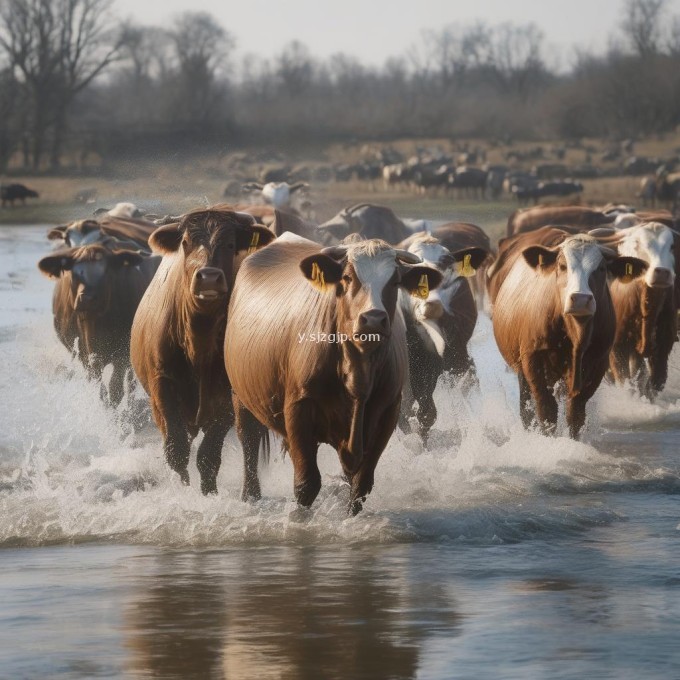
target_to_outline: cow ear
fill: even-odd
[[[458,274],[467,277],[473,276],[478,268],[486,258],[488,254],[484,249],[477,247],[472,247],[456,251],[452,253]]]
[[[113,267],[134,266],[143,263],[144,257],[138,252],[127,250],[123,250],[111,254],[106,257],[108,261]]]
[[[644,261],[638,258],[625,256],[621,256],[609,261],[607,265],[609,271],[614,278],[624,283],[629,283],[643,274],[648,268],[648,264]]]
[[[412,265],[400,264],[401,280],[400,285],[406,289],[410,294],[423,299],[427,298],[430,290],[438,287],[443,278],[442,273],[434,268],[422,265]]]
[[[39,261],[38,266],[42,273],[51,278],[59,278],[63,271],[67,271],[72,269],[74,263],[73,258],[70,254],[65,254],[61,253],[44,257]]]
[[[341,279],[344,268],[342,264],[333,259],[327,255],[319,253],[305,258],[300,262],[300,268],[305,277],[309,280],[311,284],[321,292],[326,292],[328,289],[328,284],[337,284]]]
[[[48,240],[65,240],[66,236],[67,228],[69,228],[65,225],[59,226],[49,230],[47,236]]]
[[[248,250],[248,255],[272,242],[276,237],[274,233],[266,227],[258,225],[253,225],[248,228],[247,232],[239,232],[237,236],[236,251]]]
[[[522,251],[523,256],[528,265],[534,269],[540,269],[544,271],[547,271],[554,266],[558,255],[558,250],[553,250],[539,246],[530,246]]]
[[[172,253],[177,251],[181,243],[183,236],[183,232],[178,223],[173,223],[160,227],[153,232],[149,239],[149,244],[153,250],[162,254],[167,253]]]

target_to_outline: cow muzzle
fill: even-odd
[[[654,288],[665,288],[670,287],[673,283],[673,278],[671,270],[667,268],[657,267],[651,273],[649,285]]]
[[[354,343],[361,347],[369,348],[381,342],[385,337],[389,336],[390,330],[390,323],[389,318],[386,312],[381,310],[373,309],[360,314],[355,324],[354,337]]]
[[[205,301],[217,300],[226,296],[227,292],[226,279],[223,270],[213,267],[205,267],[196,271],[193,277],[192,284],[192,292],[194,296],[200,300]]]
[[[422,320],[438,320],[443,316],[444,312],[443,306],[440,300],[427,300],[419,304],[418,315]]]
[[[594,315],[596,306],[594,296],[590,293],[573,293],[568,296],[565,307],[565,314],[566,314],[576,317],[589,317]]]

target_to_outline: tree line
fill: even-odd
[[[620,25],[613,27],[606,52],[598,53],[575,49],[570,70],[556,68],[542,32],[533,23],[492,25],[485,22],[426,31],[416,45],[377,68],[367,66],[351,55],[339,54],[323,60],[314,57],[304,45],[295,40],[270,60],[251,54],[236,62],[237,27],[226,28],[206,12],[189,12],[176,16],[169,27],[144,26],[116,19],[114,0],[0,0],[0,172],[6,172],[10,163],[35,172],[85,166],[90,154],[102,159],[206,149],[229,149],[242,144],[304,144],[412,137],[515,139],[603,137],[621,139],[669,131],[680,124],[680,15],[671,15],[668,0],[622,0]]]

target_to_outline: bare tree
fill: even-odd
[[[667,0],[626,0],[625,7],[625,15],[622,25],[623,31],[634,49],[641,56],[649,56],[658,53],[662,37],[662,18],[666,8]]]
[[[58,166],[67,125],[69,108],[77,94],[90,84],[115,58],[118,46],[110,37],[108,15],[111,0],[3,0],[0,4],[0,48],[5,51],[12,70],[23,83],[29,93],[32,134],[32,163],[34,170],[39,168],[43,158],[49,128],[52,128],[51,165]]]

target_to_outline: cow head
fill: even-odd
[[[177,255],[181,257],[185,291],[190,292],[186,299],[188,306],[196,311],[211,313],[217,307],[226,309],[226,302],[240,261],[249,253],[266,245],[275,238],[274,234],[264,226],[256,224],[254,218],[249,214],[220,209],[206,209],[194,211],[184,215],[178,223],[165,225],[154,231],[149,240],[151,248],[165,255]]]
[[[47,236],[49,240],[62,241],[66,246],[71,247],[83,246],[89,244],[97,242],[101,236],[101,226],[99,222],[89,219],[74,222],[70,224],[56,227],[50,230]]]
[[[623,232],[618,247],[619,253],[624,256],[634,257],[644,261],[648,267],[644,277],[645,283],[649,288],[668,288],[674,285],[675,277],[675,260],[673,252],[674,244],[674,234],[668,227],[659,223],[651,222],[632,227]]]
[[[325,291],[334,290],[338,299],[337,310],[337,332],[350,338],[350,344],[363,353],[374,350],[390,338],[399,287],[426,298],[430,289],[436,288],[442,278],[441,273],[434,268],[423,265],[417,256],[407,251],[398,250],[377,238],[324,249],[321,253],[310,256],[301,261],[300,266],[303,273],[316,288]]]
[[[59,278],[66,272],[70,272],[73,304],[74,311],[81,313],[96,311],[101,313],[107,309],[111,292],[110,280],[111,274],[126,266],[140,265],[144,258],[140,253],[128,250],[112,251],[102,245],[97,244],[67,250],[42,258],[37,265],[43,273],[52,278]]]
[[[615,251],[598,243],[596,239],[589,235],[577,235],[566,238],[561,244],[553,247],[531,246],[523,250],[522,254],[526,262],[534,269],[546,275],[556,276],[562,314],[574,319],[585,320],[592,318],[596,310],[596,298],[603,293],[607,285],[607,269],[614,278],[626,281],[640,276],[647,268],[646,263],[635,257],[617,257]]]
[[[417,320],[422,321],[429,319],[434,320],[441,318],[446,312],[451,313],[451,301],[461,282],[462,278],[472,276],[487,256],[487,252],[480,248],[475,247],[460,250],[452,253],[435,238],[428,236],[416,238],[408,249],[426,264],[440,271],[443,277],[442,281],[436,289],[430,290],[429,295],[424,299],[414,297],[410,299],[414,315]]]

